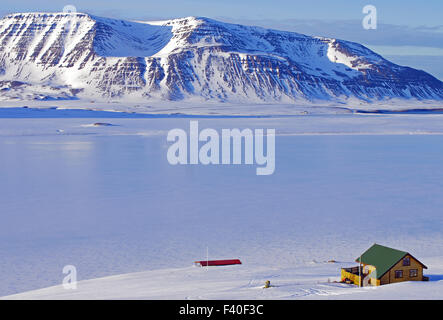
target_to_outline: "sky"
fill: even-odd
[[[113,18],[149,20],[165,19],[188,16],[205,16],[223,21],[292,31],[311,35],[333,37],[361,43],[397,63],[424,70],[443,80],[443,42],[443,23],[442,18],[443,0],[428,0],[421,2],[414,0],[308,0],[225,0],[221,1],[213,0],[106,0],[71,0],[67,1],[51,0],[2,0],[0,15],[17,12],[63,11],[65,5],[74,5],[78,11]],[[364,6],[371,4],[377,8],[377,30],[365,30],[362,26],[362,21],[365,15],[362,11]]]
[[[380,18],[384,23],[406,25],[441,25],[441,15],[443,8],[443,2],[439,0],[426,0],[425,5],[416,0],[333,0],[312,0],[308,1],[294,0],[225,0],[221,1],[213,0],[119,0],[102,0],[98,1],[88,0],[57,1],[51,0],[2,0],[2,12],[40,11],[61,11],[64,6],[72,4],[80,11],[86,11],[91,13],[112,15],[124,18],[162,17],[203,16],[211,17],[224,16],[233,18],[256,19],[334,19],[339,20],[360,19],[362,8],[366,5],[371,4],[377,7]]]

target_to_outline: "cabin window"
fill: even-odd
[[[412,277],[417,277],[418,275],[418,270],[416,269],[413,269],[409,270],[409,276]]]
[[[403,259],[403,266],[410,266],[410,259],[411,258],[407,257]]]
[[[395,273],[395,278],[403,278],[403,271],[401,270],[396,270]]]

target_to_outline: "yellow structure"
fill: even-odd
[[[428,268],[409,253],[376,244],[375,244],[355,260],[359,263],[359,266],[341,269],[341,281],[354,284],[360,286],[375,286],[405,281],[417,281],[428,280],[423,274],[423,270]]]

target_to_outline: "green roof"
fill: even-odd
[[[379,279],[401,259],[408,253],[406,252],[391,248],[376,244],[375,244],[361,255],[361,263],[374,266],[376,267],[376,278]],[[360,257],[356,258],[356,262],[360,262]]]

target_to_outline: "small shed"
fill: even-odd
[[[229,259],[227,260],[209,260],[195,261],[194,263],[203,267],[206,266],[222,266],[231,265],[242,264],[240,260],[238,259]]]
[[[376,243],[355,260],[360,266],[349,268],[342,268],[341,273],[341,278],[342,282],[349,282],[363,286],[374,285],[376,286],[405,281],[422,281],[428,279],[423,274],[423,269],[428,269],[424,264],[407,252],[391,248],[377,244]]]

